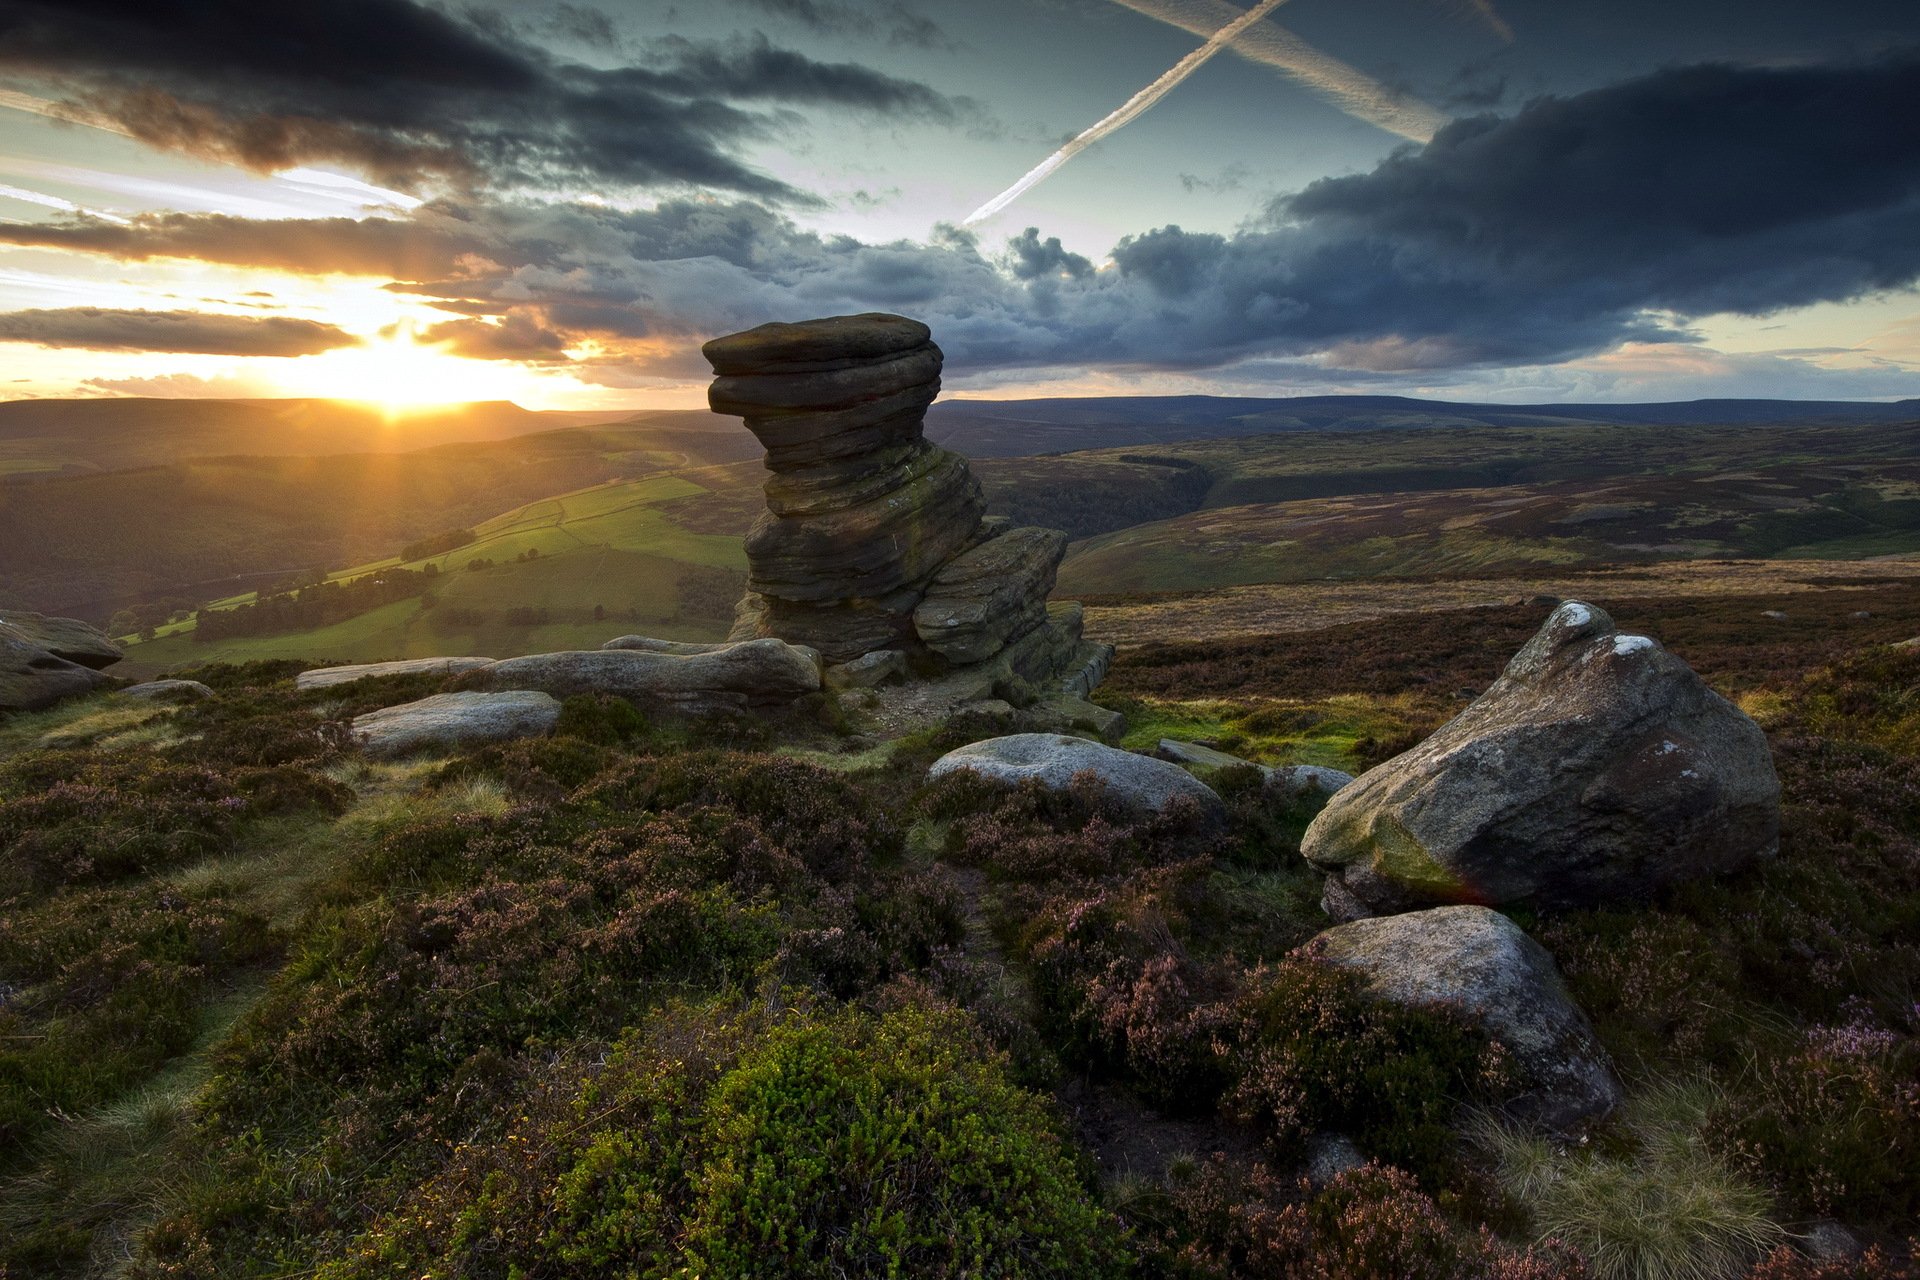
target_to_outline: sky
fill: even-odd
[[[0,397],[331,395],[396,405],[507,398],[532,408],[690,407],[704,402],[702,340],[765,322],[880,309],[926,320],[946,354],[949,396],[1396,394],[1507,402],[1672,400],[1727,396],[1894,400],[1920,394],[1920,4],[1901,0],[897,0],[511,0],[443,5],[405,0],[0,0]]]

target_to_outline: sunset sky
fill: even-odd
[[[394,402],[512,399],[535,409],[700,404],[704,338],[771,320],[883,309],[926,319],[947,354],[947,388],[960,395],[1389,393],[1507,401],[1684,399],[1706,396],[1896,398],[1920,395],[1920,12],[1912,0],[1290,0],[721,0],[429,5],[402,0],[0,0],[0,395],[331,396]]]

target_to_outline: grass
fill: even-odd
[[[1128,728],[1121,745],[1130,750],[1150,750],[1163,738],[1202,743],[1261,765],[1311,764],[1356,771],[1378,762],[1383,744],[1397,743],[1416,730],[1433,727],[1441,704],[1404,695],[1387,697],[1345,694],[1318,700],[1262,698],[1179,700],[1109,697],[1102,700],[1128,716]]]
[[[1526,1209],[1538,1238],[1574,1244],[1586,1258],[1596,1280],[1730,1280],[1786,1240],[1786,1232],[1769,1217],[1772,1207],[1768,1193],[1710,1150],[1703,1137],[1709,1116],[1725,1102],[1711,1082],[1652,1081],[1635,1090],[1613,1121],[1613,1130],[1592,1147],[1571,1149],[1485,1113],[1472,1126],[1475,1140],[1491,1159],[1499,1185]]]

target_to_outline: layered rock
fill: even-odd
[[[579,694],[605,694],[625,698],[645,708],[691,714],[738,711],[787,703],[823,687],[819,654],[770,638],[723,645],[703,652],[689,653],[630,648],[555,652],[502,660],[467,674],[466,681],[488,690],[536,690],[561,698]]]
[[[484,657],[465,656],[461,657],[433,657],[336,666],[312,669],[298,673],[295,678],[295,687],[303,691],[337,686],[371,678],[399,675],[417,675],[424,674],[453,675],[490,666],[496,660]]]
[[[1084,696],[1099,682],[1111,650],[1082,642],[1077,617],[1051,617],[1046,600],[1067,542],[1063,532],[1041,529],[1005,530],[1002,521],[984,519],[981,489],[964,460],[924,439],[924,413],[938,393],[942,356],[925,325],[901,316],[873,313],[771,325],[713,340],[702,349],[717,374],[709,395],[714,411],[740,416],[766,449],[766,508],[747,537],[749,589],[738,610],[732,639],[774,637],[816,649],[835,667],[874,652],[898,650],[941,669],[996,664],[1003,673]]]
[[[1764,734],[1752,720],[1707,687],[1687,665],[1646,636],[1619,634],[1603,610],[1571,600],[1559,606],[1491,688],[1429,739],[1340,789],[1304,834],[1302,854],[1329,873],[1324,904],[1336,917],[1349,918],[1447,902],[1568,907],[1641,896],[1678,881],[1732,872],[1777,850],[1781,791]]]
[[[77,619],[47,617],[38,613],[8,612],[0,615],[0,711],[38,710],[113,683],[99,670],[120,660],[122,652],[103,632]]]
[[[353,737],[369,756],[388,758],[426,749],[448,749],[551,733],[559,721],[561,703],[544,692],[518,690],[497,692],[461,692],[445,693],[359,715],[352,723]]]
[[[1359,972],[1376,998],[1411,1007],[1460,1010],[1510,1051],[1522,1092],[1508,1106],[1520,1117],[1553,1128],[1566,1128],[1611,1111],[1624,1096],[1609,1059],[1566,989],[1550,954],[1508,918],[1480,906],[1453,906],[1360,921],[1326,930],[1302,949],[1314,960]]]

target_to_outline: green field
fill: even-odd
[[[390,568],[439,569],[428,593],[310,631],[199,642],[191,623],[162,628],[153,641],[129,644],[127,660],[115,671],[140,676],[200,662],[285,658],[359,662],[455,653],[494,656],[590,646],[634,630],[675,639],[712,639],[724,634],[745,573],[744,551],[738,537],[689,531],[673,521],[661,506],[709,492],[700,485],[675,474],[607,484],[528,504],[476,526],[474,541],[432,557],[403,563],[396,556],[333,573],[335,579],[360,578]],[[216,603],[225,609],[253,601],[250,593]]]

